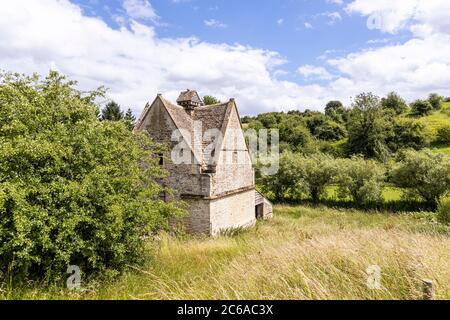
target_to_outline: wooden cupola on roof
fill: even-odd
[[[192,111],[196,107],[203,106],[204,104],[202,100],[198,94],[197,91],[187,89],[186,91],[182,91],[179,96],[177,100],[177,104],[183,107],[187,110]]]

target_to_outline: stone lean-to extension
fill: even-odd
[[[159,94],[152,103],[146,105],[136,125],[135,131],[145,130],[155,142],[168,146],[168,154],[164,155],[162,164],[170,175],[162,182],[176,192],[170,197],[178,198],[188,203],[189,214],[185,221],[185,227],[188,232],[216,235],[225,230],[240,227],[249,227],[254,225],[257,218],[266,219],[272,216],[272,204],[255,190],[255,182],[254,171],[249,151],[245,140],[235,100],[230,98],[229,102],[206,106],[195,90],[187,90],[182,92],[177,100],[177,104],[173,104],[165,99]]]

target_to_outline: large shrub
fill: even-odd
[[[343,105],[342,102],[338,101],[330,101],[326,104],[325,111],[325,115],[333,120],[337,122],[342,122],[346,121],[347,117],[346,118],[347,111]]]
[[[437,132],[437,142],[444,144],[450,144],[450,126],[443,126],[445,127],[440,127]]]
[[[34,77],[5,74],[0,75],[0,267],[3,273],[8,270],[17,275],[33,277],[55,277],[64,276],[68,265],[78,265],[84,273],[88,273],[108,269],[120,270],[124,265],[138,262],[143,252],[144,236],[168,227],[168,218],[180,214],[181,210],[174,205],[159,201],[157,196],[163,190],[156,181],[165,175],[152,156],[158,149],[145,134],[133,135],[123,122],[98,121],[96,114],[97,110],[93,102],[99,91],[83,94],[73,88],[76,84],[53,72],[44,80]]]
[[[274,195],[273,200],[277,201],[290,200],[300,200],[306,197],[311,198],[314,202],[318,202],[325,192],[325,188],[333,179],[336,174],[335,160],[331,156],[320,153],[308,155],[287,151],[280,154],[280,165],[278,173],[274,176],[266,176],[258,179],[262,190]]]
[[[366,160],[359,156],[354,156],[350,159],[342,159],[338,161],[338,173],[335,181],[339,184],[339,194],[341,198],[350,197],[357,205],[361,206],[382,201],[382,190],[385,177],[385,168],[373,160]]]
[[[439,222],[446,224],[450,224],[450,192],[449,194],[442,196],[439,200],[438,204],[437,217]]]
[[[425,100],[415,100],[411,105],[411,112],[413,115],[422,116],[427,115],[431,113],[433,109],[433,107],[429,101]]]
[[[432,105],[433,109],[437,110],[441,109],[444,99],[444,98],[436,93],[431,93],[429,96],[428,100],[431,105]]]
[[[258,177],[258,183],[263,191],[268,194],[271,199],[278,202],[285,200],[299,200],[302,194],[308,191],[304,182],[302,179],[302,164],[300,155],[289,151],[285,151],[280,155],[279,162],[279,169],[276,175]]]
[[[398,157],[398,161],[394,166],[390,175],[391,181],[399,187],[409,189],[409,196],[418,196],[430,203],[435,203],[440,196],[450,190],[450,158],[442,154],[433,154],[430,150],[419,151],[407,150],[400,153]]]
[[[401,149],[410,148],[417,150],[423,149],[429,145],[431,138],[431,134],[423,123],[416,121],[408,119],[400,119],[402,118],[396,120],[393,129],[395,133],[386,140],[390,149],[395,152]]]
[[[300,165],[298,174],[300,175],[299,181],[303,183],[304,189],[314,202],[318,202],[325,192],[325,187],[330,183],[331,183],[337,172],[335,161],[331,156],[319,153],[308,156],[299,156],[298,161]]]
[[[393,110],[397,115],[404,113],[407,109],[408,108],[406,103],[404,99],[399,96],[396,92],[390,92],[386,97],[382,98],[381,103],[383,108]]]

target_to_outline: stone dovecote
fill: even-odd
[[[257,218],[270,218],[272,214],[272,204],[260,194],[255,191],[254,172],[248,148],[246,144],[235,99],[222,103],[205,106],[197,91],[189,89],[180,93],[175,105],[159,94],[152,103],[146,105],[135,127],[135,131],[147,131],[154,141],[169,146],[163,165],[170,175],[162,182],[175,191],[172,197],[178,198],[188,203],[189,216],[184,220],[187,232],[216,235],[228,229],[253,226]],[[183,151],[183,163],[173,157],[180,153],[177,149],[181,144],[186,147]]]

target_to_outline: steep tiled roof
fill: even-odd
[[[206,106],[195,108],[193,115],[194,120],[198,121],[202,121],[202,125],[203,133],[208,130],[215,129],[222,130],[223,125],[225,120],[226,114],[230,106],[228,102],[219,104]]]
[[[176,105],[173,104],[169,101],[161,97],[161,99],[163,102],[167,110],[171,116],[174,121],[176,126],[180,129],[185,129],[191,132],[193,131],[193,120],[183,107]]]
[[[186,89],[188,90],[184,91],[182,91],[179,96],[177,100],[177,103],[192,101],[201,105],[203,105],[203,102],[197,92],[198,91]]]
[[[223,137],[229,114],[233,105],[231,102],[223,103],[212,105],[197,107],[190,113],[180,106],[176,105],[161,97],[161,99],[172,118],[176,126],[180,129],[185,129],[191,133],[190,141],[191,145],[191,149],[193,149],[195,145],[194,138],[194,122],[200,121],[202,125],[202,136],[207,130],[216,129],[221,132]],[[203,141],[199,146],[198,154],[195,155],[199,163],[203,165],[210,164],[211,154],[207,148],[211,141]],[[219,144],[215,149],[220,150],[221,146]],[[187,142],[190,137],[184,137]]]
[[[163,104],[177,128],[186,130],[186,133],[181,130],[184,140],[188,142],[198,162],[203,165],[208,165],[211,158],[211,155],[207,147],[212,141],[202,141],[198,144],[195,143],[194,130],[194,122],[201,121],[202,127],[202,135],[207,131],[211,129],[217,129],[222,133],[222,137],[224,136],[229,117],[234,104],[232,100],[228,102],[205,106],[200,106],[196,107],[192,110],[187,110],[182,106],[174,104],[162,97],[162,95],[158,95],[157,99],[159,98]],[[151,107],[149,104],[147,104],[136,126],[136,130],[140,129],[141,124],[147,115]],[[189,90],[181,93],[182,99],[191,98],[198,95],[196,91]],[[220,150],[222,146],[218,145],[215,150]],[[190,132],[190,137],[186,134]],[[194,148],[198,148],[196,153]],[[183,94],[187,94],[187,96],[183,96]]]
[[[216,129],[222,134],[222,139],[224,136],[224,132],[225,128],[228,118],[227,116],[230,112],[232,104],[228,102],[229,103],[224,103],[195,108],[193,115],[195,121],[202,121],[202,133],[203,135],[206,131]],[[202,164],[206,165],[213,164],[211,160],[213,155],[211,149],[207,147],[214,141],[210,140],[209,142],[205,135],[202,145]],[[220,144],[215,146],[216,151],[220,151],[221,147],[222,140],[217,140],[215,142]],[[213,135],[217,134],[217,130],[216,132],[209,132]]]

